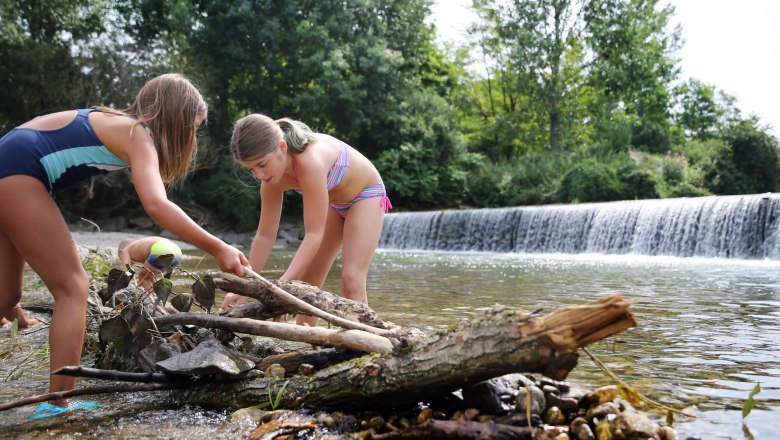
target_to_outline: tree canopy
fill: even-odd
[[[479,207],[767,191],[777,191],[777,141],[755,116],[742,117],[732,96],[695,78],[681,79],[677,51],[681,46],[680,29],[671,27],[674,7],[656,0],[472,0],[478,19],[464,43],[443,47],[436,42],[429,0],[219,0],[60,0],[23,2],[0,0],[0,127],[4,132],[37,115],[69,108],[103,105],[125,108],[144,81],[157,74],[173,70],[188,75],[201,88],[210,107],[208,126],[201,135],[198,169],[183,187],[172,189],[172,196],[202,222],[246,231],[257,225],[257,186],[234,165],[227,146],[234,121],[251,112],[295,118],[346,141],[376,162],[397,210]],[[133,216],[142,212],[128,180],[109,174],[59,196],[70,216]],[[300,208],[297,198],[288,196],[286,213]]]

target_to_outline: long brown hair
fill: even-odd
[[[314,133],[305,123],[287,118],[273,120],[268,116],[256,113],[245,116],[235,123],[231,141],[231,147],[235,159],[240,161],[258,158],[271,153],[277,148],[280,140],[284,139],[288,146],[288,151],[292,154],[298,154],[303,152],[314,137]]]
[[[148,81],[138,93],[132,105],[126,109],[119,111],[103,107],[96,107],[102,111],[117,114],[124,114],[132,117],[151,130],[151,134],[158,156],[160,173],[164,183],[171,184],[181,180],[189,173],[191,164],[195,158],[197,146],[195,122],[199,114],[207,115],[208,108],[199,91],[187,78],[179,74],[163,74]]]

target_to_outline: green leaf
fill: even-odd
[[[281,388],[277,393],[276,398],[273,403],[272,408],[275,409],[279,406],[280,403],[287,386],[291,380],[287,380],[283,385]]]
[[[758,384],[757,382],[753,389],[749,395],[743,406],[742,415],[743,419],[747,417],[755,406],[756,406],[756,402],[754,398],[761,390],[759,382]]]
[[[216,286],[211,276],[207,275],[201,278],[192,285],[192,290],[196,301],[202,306],[210,312],[210,308],[214,305]]]
[[[174,296],[171,300],[171,305],[179,311],[182,312],[189,312],[192,302],[192,297],[187,293],[182,293]]]
[[[175,257],[173,254],[162,254],[164,255],[157,256],[153,261],[154,264],[159,265],[157,266],[169,267],[170,265],[173,261]]]
[[[173,286],[172,282],[168,278],[163,278],[153,283],[153,289],[156,295],[164,305],[166,303],[167,299],[170,294],[172,290]]]
[[[18,327],[19,323],[18,322],[18,318],[14,318],[14,319],[11,325],[11,336],[12,340],[16,340],[18,337]]]

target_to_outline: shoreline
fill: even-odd
[[[126,229],[114,231],[104,231],[94,227],[86,226],[82,224],[69,224],[68,228],[79,249],[94,249],[98,248],[109,249],[115,254],[117,246],[122,239],[129,237],[160,236],[175,242],[183,251],[198,250],[196,246],[180,239],[167,230],[157,231],[149,229]],[[303,233],[300,227],[288,222],[282,222],[279,227],[278,235],[274,249],[284,249],[297,246],[301,243]],[[208,231],[228,244],[243,250],[249,251],[256,231],[242,232],[244,233],[221,231]]]

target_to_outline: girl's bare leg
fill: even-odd
[[[67,365],[78,365],[80,361],[86,323],[86,304],[88,293],[88,279],[79,259],[77,249],[59,209],[42,183],[33,177],[16,175],[0,179],[0,206],[11,207],[0,210],[0,230],[8,237],[23,261],[27,262],[41,278],[54,297],[55,305],[50,328],[49,341],[51,357],[50,370],[53,371]],[[53,392],[74,389],[76,378],[51,374],[49,390]],[[2,264],[20,264],[19,259]]]
[[[23,274],[25,262],[17,251],[7,234],[0,229],[0,315],[3,326],[9,323],[16,317],[14,312],[21,309],[15,309],[22,295],[23,278]],[[6,208],[5,211],[10,210]]]
[[[301,280],[318,287],[322,288],[333,263],[335,260],[341,247],[344,221],[334,209],[328,209],[328,215],[322,243],[312,263],[301,275]],[[298,315],[295,322],[300,325],[305,324],[312,326],[316,325],[317,321],[317,317]]]
[[[368,304],[366,283],[368,271],[379,241],[383,224],[384,212],[380,205],[381,198],[376,197],[359,201],[351,207],[345,221],[343,238],[341,288],[344,297]]]

